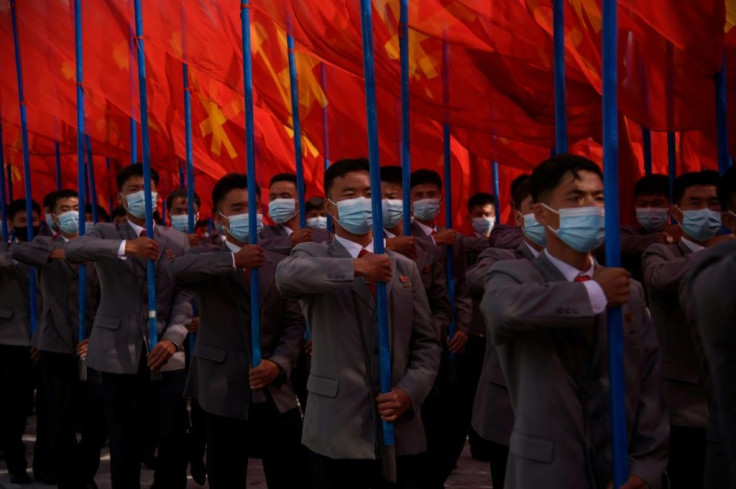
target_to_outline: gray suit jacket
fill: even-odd
[[[456,244],[453,248],[455,285],[455,301],[456,323],[458,330],[470,334],[473,306],[467,288],[466,277],[467,263],[467,259],[463,237],[458,237]],[[443,245],[439,246],[435,245],[431,236],[427,236],[424,231],[416,222],[412,221],[411,235],[422,240],[427,244],[434,246],[440,251],[439,256],[442,263],[446,263],[446,247]],[[447,268],[443,264],[443,269]]]
[[[265,401],[264,392],[250,392],[248,377],[251,363],[251,337],[250,286],[244,270],[234,270],[232,254],[224,244],[218,251],[194,250],[174,260],[169,269],[177,286],[195,291],[200,317],[200,326],[187,380],[187,395],[195,397],[206,412],[221,416],[247,420],[251,402]],[[289,379],[301,348],[304,331],[304,320],[297,302],[283,297],[277,290],[274,278],[277,263],[285,257],[276,253],[266,252],[264,263],[259,274],[261,317],[261,357],[275,362],[283,371],[283,375],[267,387],[280,413],[297,407],[296,396]]]
[[[730,480],[728,488],[736,488],[736,406],[736,390],[733,386],[733,382],[736,377],[736,331],[733,326],[736,315],[736,241],[729,241],[698,254],[699,258],[683,281],[679,296],[687,298],[688,309],[684,311],[699,333],[700,343],[709,368],[709,383],[715,403],[711,407],[714,411],[709,429],[709,436],[713,439],[722,441],[726,450]]]
[[[512,249],[518,248],[523,241],[524,236],[522,228],[514,226],[502,225],[496,225],[492,231],[489,241],[490,241],[490,246],[495,248]]]
[[[73,263],[95,262],[101,289],[101,300],[90,338],[86,361],[88,366],[103,372],[123,374],[135,374],[138,369],[140,357],[149,350],[148,304],[146,261],[136,257],[118,258],[117,253],[122,240],[132,240],[138,237],[128,221],[117,225],[109,223],[97,224],[84,235],[67,243],[65,249],[67,260]],[[191,318],[192,310],[191,304],[192,294],[175,286],[168,272],[168,262],[167,255],[180,256],[188,249],[188,241],[183,233],[161,226],[155,226],[154,238],[160,245],[161,253],[156,263],[157,321],[159,339],[168,339],[179,345],[183,344],[188,333],[185,324]],[[180,351],[174,354],[160,370],[167,371],[184,369],[184,352]]]
[[[580,488],[603,487],[611,480],[609,394],[606,314],[594,315],[584,285],[568,281],[543,254],[533,261],[517,260],[496,262],[487,278],[482,308],[490,326],[508,386],[515,415],[506,479],[506,488]],[[640,476],[653,488],[659,488],[667,458],[669,427],[661,392],[659,368],[660,356],[656,335],[649,318],[641,285],[632,281],[631,301],[623,307],[626,393],[627,438],[629,449],[630,474]]]
[[[418,259],[416,263],[428,300],[434,322],[438,330],[443,338],[447,335],[450,319],[451,310],[446,285],[446,275],[440,249],[432,243],[425,240],[415,240]]]
[[[653,319],[662,348],[663,358],[662,374],[664,390],[670,414],[672,424],[676,426],[706,427],[708,422],[707,395],[692,332],[684,319],[683,312],[678,295],[680,283],[698,257],[681,242],[673,244],[658,244],[650,246],[644,253],[642,259],[644,277]]]
[[[272,251],[284,255],[289,255],[291,252],[291,238],[282,225],[276,226],[264,226],[258,236],[258,244],[266,250]],[[323,243],[331,239],[328,230],[316,229],[311,229],[312,235],[312,242],[317,243]]]
[[[14,346],[29,346],[30,333],[28,294],[28,280],[27,271],[24,266],[12,260],[12,250],[17,244],[12,246],[2,243],[0,247],[0,344]]]
[[[31,346],[43,351],[75,355],[78,342],[78,267],[66,260],[50,259],[53,250],[64,248],[64,239],[58,237],[38,236],[30,243],[20,243],[14,248],[13,256],[16,260],[36,267],[39,272],[39,284],[43,299],[43,310],[38,322],[38,326],[31,340]],[[100,290],[94,265],[90,264],[86,269],[86,328],[88,335],[93,324],[99,302]]]
[[[481,374],[477,388],[473,407],[471,424],[474,430],[483,438],[508,447],[514,421],[514,416],[507,385],[500,363],[497,351],[492,339],[490,328],[488,328],[485,354]],[[534,258],[526,245],[522,244],[518,249],[512,250],[490,248],[482,252],[477,263],[467,271],[468,281],[471,291],[482,296],[485,289],[485,279],[493,265],[498,261],[524,259],[531,262]]]
[[[326,244],[304,243],[295,247],[291,256],[282,261],[277,268],[276,279],[280,291],[285,295],[298,298],[312,331],[313,347],[311,371],[307,386],[310,396],[305,415],[302,441],[312,451],[335,459],[377,459],[380,447],[381,421],[377,411],[375,399],[379,392],[379,366],[375,302],[364,279],[354,277],[353,257],[338,241],[334,240]],[[440,348],[439,333],[433,325],[425,292],[415,262],[405,257],[389,251],[388,255],[392,263],[393,276],[387,287],[393,385],[405,391],[411,399],[412,409],[395,422],[396,455],[418,454],[427,450],[420,409],[433,384],[439,366]]]

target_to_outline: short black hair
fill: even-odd
[[[403,187],[403,171],[401,166],[392,165],[388,166],[384,166],[380,168],[380,177],[382,182],[385,182],[398,185]]]
[[[661,195],[666,196],[669,200],[669,179],[666,175],[660,174],[650,174],[652,175],[647,175],[641,178],[635,183],[634,190],[634,194],[635,198],[645,195]]]
[[[529,180],[530,176],[530,175],[525,173],[520,175],[514,179],[512,181],[510,187],[510,192],[512,196],[513,196],[517,189],[525,182]]]
[[[441,178],[438,173],[432,170],[424,169],[419,169],[411,173],[410,188],[414,189],[413,188],[418,185],[425,184],[432,184],[438,186],[441,191],[443,187]]]
[[[26,211],[26,199],[23,198],[14,200],[8,205],[7,210],[8,218],[12,221],[17,213]],[[32,210],[37,212],[40,217],[42,215],[41,208],[36,201],[32,201]]]
[[[489,204],[493,205],[495,204],[495,200],[494,196],[489,193],[484,192],[480,192],[475,194],[470,197],[467,204],[468,209],[469,213],[474,207],[479,206],[483,207]]]
[[[96,207],[97,212],[98,222],[109,222],[110,220],[109,215],[105,209],[102,206],[98,205]],[[84,207],[86,213],[92,213],[92,205],[87,203]]]
[[[319,211],[323,210],[324,206],[324,197],[313,197],[306,201],[305,206],[305,212],[315,211]]]
[[[537,166],[532,173],[529,179],[532,197],[534,202],[541,202],[542,199],[557,188],[565,175],[570,174],[576,179],[579,179],[579,171],[587,171],[598,175],[602,181],[603,177],[602,172],[598,165],[589,159],[582,156],[565,153],[561,153],[550,158],[544,161]]]
[[[245,189],[247,192],[248,184],[248,178],[246,174],[233,173],[229,173],[216,182],[212,191],[212,200],[213,210],[218,211],[220,201],[231,191],[235,189]],[[256,194],[259,199],[261,195],[260,187],[256,184]]]
[[[270,181],[269,187],[273,185],[278,182],[289,182],[295,185],[297,184],[297,179],[296,174],[292,173],[280,173],[273,176]]]
[[[531,187],[529,178],[526,178],[517,185],[512,195],[512,203],[515,210],[519,211],[522,203],[531,193]]]
[[[183,198],[186,200],[188,197],[187,189],[183,187],[179,187],[168,194],[166,201],[166,207],[170,210],[173,200],[179,198]],[[197,207],[201,209],[201,202],[200,198],[195,191],[193,194],[193,200]]]
[[[362,158],[342,159],[337,161],[332,164],[325,170],[324,179],[324,184],[325,194],[329,197],[335,179],[344,177],[349,173],[363,171],[370,172],[370,165],[368,159],[361,157]]]
[[[123,217],[127,216],[127,212],[123,206],[118,206],[113,209],[112,215],[112,219],[114,219],[118,217]]]
[[[124,184],[131,178],[135,176],[143,177],[143,165],[139,164],[135,164],[126,166],[117,174],[116,178],[116,182],[118,190],[121,190]],[[157,172],[152,168],[150,170],[151,178],[158,187],[159,181],[159,176]]]
[[[49,193],[43,198],[42,204],[44,208],[44,209],[49,208],[53,210],[56,198],[57,191],[53,191]]]
[[[720,178],[718,184],[718,196],[721,203],[721,207],[723,211],[730,211],[736,213],[736,166],[732,165]]]
[[[709,170],[704,171],[688,172],[676,177],[673,186],[673,201],[676,205],[680,204],[687,188],[700,185],[705,186],[718,186],[719,179],[719,175],[717,171]]]
[[[69,189],[65,189],[54,193],[54,197],[49,207],[51,208],[52,212],[54,211],[58,202],[63,199],[78,198],[78,194],[76,190]]]

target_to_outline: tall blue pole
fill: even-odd
[[[245,108],[246,162],[248,178],[249,244],[257,244],[256,164],[255,159],[254,119],[253,102],[252,61],[250,29],[250,0],[243,0],[238,2],[241,8],[241,23]],[[250,270],[250,282],[251,330],[251,357],[252,367],[257,367],[261,362],[261,321],[259,285],[259,269],[255,268]]]
[[[553,0],[553,30],[554,52],[554,79],[555,101],[555,117],[556,153],[564,153],[568,152],[566,109],[565,76],[564,11],[564,0]]]
[[[444,169],[445,201],[445,227],[451,230],[453,226],[452,213],[452,182],[451,159],[451,128],[449,122],[449,105],[450,101],[449,82],[449,45],[446,40],[443,44],[443,63],[442,67],[443,85],[443,103],[445,107],[445,120],[443,127]],[[451,314],[449,329],[449,335],[450,339],[454,338],[457,327],[456,321],[455,294],[454,253],[453,246],[449,244],[446,248],[446,279],[448,296],[450,304]],[[454,359],[455,355],[451,353],[451,358]]]
[[[97,207],[98,205],[94,167],[91,145],[91,140],[89,135],[85,135],[85,140],[87,155],[87,166],[89,183],[90,193],[90,200],[93,223],[98,224],[98,211]]]
[[[75,18],[75,47],[76,69],[77,123],[78,190],[79,206],[79,236],[83,236],[86,232],[86,224],[84,204],[86,199],[85,169],[84,104],[83,73],[83,55],[81,9],[81,0],[74,0]],[[80,264],[78,268],[78,339],[81,343],[86,337],[86,264]]]
[[[292,113],[292,119],[294,134],[296,176],[299,218],[299,224],[300,228],[306,228],[305,190],[302,149],[300,117],[299,113],[298,84],[294,46],[294,41],[292,36],[288,33],[287,37],[289,69]]]
[[[130,150],[131,157],[130,164],[136,164],[138,159],[137,150],[137,124],[134,118],[132,116],[130,119],[130,129],[131,137],[130,135],[131,143],[131,152]]]
[[[2,125],[0,121],[0,217],[2,221],[1,224],[1,234],[3,243],[8,243],[9,235],[8,237],[7,212],[6,183],[5,175],[4,148],[2,137]]]
[[[189,234],[193,234],[195,230],[194,191],[194,175],[192,141],[191,106],[191,90],[188,79],[188,67],[187,63],[182,63],[183,73],[184,98],[185,108],[186,165],[188,228]],[[196,340],[196,333],[189,333],[189,354],[193,353]],[[180,175],[180,181],[183,181],[183,173],[181,163],[179,167]],[[196,302],[193,301],[193,311],[196,311]]]
[[[373,47],[371,0],[361,0],[361,14],[363,61],[364,73],[370,171],[370,179],[372,188],[381,189],[379,150],[379,144]],[[378,329],[380,380],[380,389],[382,393],[389,393],[392,387],[391,374],[391,359],[388,328],[386,282],[378,281],[376,285],[376,297]],[[384,254],[382,203],[381,191],[372,192],[373,235],[374,251],[377,254]],[[382,421],[383,445],[389,447],[395,445],[393,423]]]
[[[652,175],[652,160],[651,137],[651,132],[647,127],[642,127],[642,131],[643,153],[644,159],[645,175]]]
[[[725,173],[731,164],[731,159],[729,154],[727,118],[726,71],[726,67],[725,50],[722,56],[722,62],[721,71],[716,74],[715,82],[716,86],[716,109],[717,131],[718,156],[719,170],[721,174]]]
[[[496,218],[498,220],[500,216],[500,202],[499,198],[500,190],[499,173],[498,162],[493,160],[492,167],[493,193]]]
[[[402,177],[403,221],[403,231],[405,236],[409,236],[411,232],[411,206],[410,195],[411,191],[410,184],[411,168],[410,147],[410,112],[409,67],[409,47],[408,0],[401,0],[400,5],[399,33],[401,74],[401,155]]]
[[[602,8],[603,26],[603,48],[603,134],[604,162],[605,226],[606,265],[610,267],[621,267],[619,194],[618,179],[619,174],[618,161],[619,136],[618,131],[617,26],[617,0],[603,0]],[[608,340],[610,383],[611,421],[614,488],[620,488],[628,479],[628,463],[626,434],[625,387],[624,373],[623,330],[622,312],[620,307],[608,309]]]
[[[16,4],[15,0],[11,0],[11,9],[17,78],[21,126],[22,148],[24,175],[24,182],[27,222],[27,239],[29,243],[34,239],[33,222],[32,190],[27,123],[26,106],[23,89],[22,68],[18,34]],[[35,332],[37,319],[36,314],[36,273],[35,268],[31,267],[29,271],[29,285],[30,321],[31,333]]]
[[[153,218],[153,208],[149,148],[149,127],[147,109],[147,95],[142,13],[141,6],[141,0],[135,0],[135,20],[137,47],[138,73],[140,105],[144,189],[146,214],[145,222],[146,226],[146,235],[153,240],[154,235]],[[156,263],[152,260],[148,260],[147,264],[149,335],[151,352],[158,341],[157,326],[157,309],[156,272]]]
[[[60,145],[58,141],[54,143],[55,153],[55,167],[56,173],[55,171],[56,181],[56,190],[59,191],[62,189],[62,179],[61,164],[60,149]]]
[[[674,203],[674,183],[677,175],[676,144],[676,139],[674,131],[669,131],[667,134],[668,162],[669,185],[670,197],[670,201]]]

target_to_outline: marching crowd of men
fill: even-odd
[[[473,457],[489,462],[494,489],[606,489],[612,482],[607,309],[622,307],[628,479],[624,488],[736,488],[736,169],[678,175],[672,189],[662,174],[643,177],[634,188],[637,224],[621,230],[622,268],[604,267],[604,193],[600,167],[584,157],[559,154],[511,183],[513,227],[497,223],[493,195],[474,194],[466,204],[474,235],[443,228],[437,220],[444,199],[440,175],[427,169],[411,173],[411,230],[403,230],[402,170],[394,165],[380,168],[384,236],[372,236],[371,192],[368,160],[340,159],[324,172],[325,197],[308,200],[305,228],[299,228],[296,175],[278,174],[269,182],[268,213],[274,225],[265,226],[259,210],[249,210],[247,175],[228,173],[212,188],[214,236],[188,234],[187,190],[178,188],[166,197],[167,216],[147,232],[142,165],[131,165],[117,175],[119,209],[79,235],[79,198],[73,189],[50,193],[41,207],[33,203],[33,222],[27,222],[24,199],[8,205],[11,242],[0,247],[0,447],[13,483],[30,483],[22,438],[28,415],[37,413],[37,439],[34,449],[33,478],[62,488],[92,488],[104,444],[109,442],[112,486],[115,489],[140,488],[141,463],[155,469],[153,488],[174,489],[187,487],[187,468],[195,481],[213,488],[246,488],[247,463],[250,457],[262,458],[268,488],[443,488],[468,439]],[[376,282],[385,282],[391,360],[391,392],[380,392]],[[251,344],[251,274],[257,269],[262,361],[254,367]],[[79,265],[86,265],[86,337],[79,341]],[[30,332],[29,270],[34,267],[38,278],[35,333]],[[154,261],[156,304],[149,308],[147,261]],[[249,212],[258,212],[258,244],[249,244]],[[159,341],[151,349],[148,309],[155,310]],[[395,446],[383,443],[382,420],[394,424]],[[374,254],[374,239],[385,239],[386,254]],[[158,200],[156,171],[150,171],[154,203]],[[193,207],[198,222],[201,200],[195,193]],[[27,243],[27,226],[37,238]]]

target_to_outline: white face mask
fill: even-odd
[[[600,246],[604,242],[605,236],[605,212],[603,207],[593,206],[566,208],[555,210],[545,204],[542,204],[545,208],[559,215],[559,229],[554,229],[549,226],[546,227],[551,230],[566,244],[571,248],[579,252],[584,253],[589,252]]]
[[[478,217],[476,218],[472,218],[472,225],[476,233],[480,235],[485,236],[489,235],[495,224],[495,217]]]

